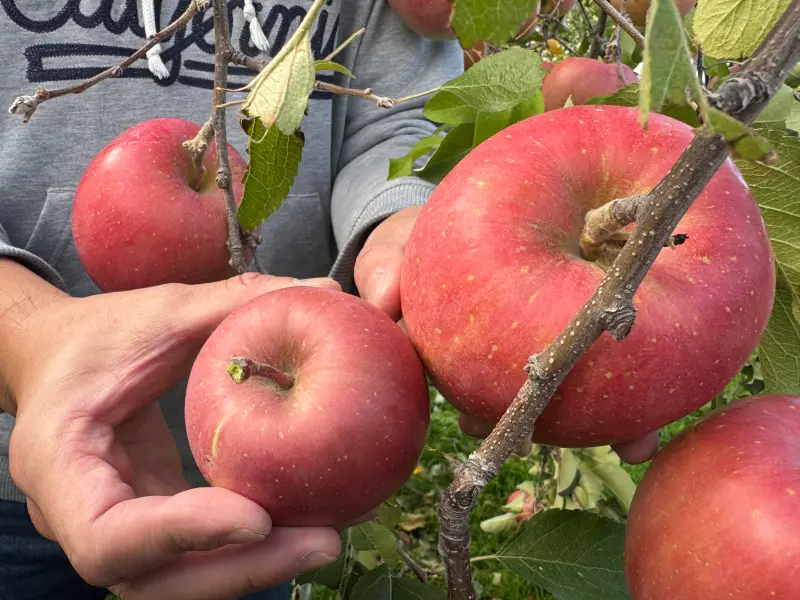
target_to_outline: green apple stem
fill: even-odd
[[[612,4],[607,0],[594,0],[603,10],[606,14],[612,18],[620,27],[626,31],[640,48],[645,48],[645,38],[636,28],[623,14],[616,10]]]
[[[262,377],[270,380],[276,384],[283,390],[287,390],[291,389],[295,382],[294,377],[290,374],[280,370],[270,365],[257,362],[245,357],[231,357],[227,368],[228,372],[235,383],[240,384],[246,381],[252,377]]]
[[[24,115],[23,122],[27,123],[30,119],[39,105],[46,101],[70,94],[78,94],[109,78],[120,76],[124,70],[140,59],[146,58],[147,52],[154,47],[185,27],[195,15],[205,10],[208,6],[210,0],[193,0],[182,14],[177,19],[148,39],[146,43],[135,52],[122,61],[89,78],[75,84],[61,88],[52,90],[40,88],[32,95],[20,96],[15,99],[9,109],[10,113]]]
[[[228,67],[231,52],[229,37],[227,3],[223,0],[213,0],[213,19],[215,38],[214,106],[212,118],[216,144],[217,166],[216,183],[224,192],[226,218],[228,226],[228,248],[230,255],[230,264],[237,273],[243,273],[247,270],[242,239],[242,233],[238,218],[238,209],[233,192],[231,170],[228,155],[225,109],[224,107],[226,94]]]
[[[439,511],[440,523],[439,550],[446,568],[449,600],[476,600],[470,560],[470,514],[483,490],[495,477],[519,443],[531,437],[536,421],[570,371],[597,339],[607,330],[617,341],[625,340],[633,326],[635,315],[633,296],[678,223],[729,155],[728,146],[723,135],[700,131],[672,168],[646,197],[645,209],[637,209],[635,228],[594,293],[556,339],[540,353],[531,356],[526,366],[527,379],[496,426],[466,463],[456,463],[453,467],[453,482],[443,493]],[[770,101],[800,58],[800,0],[793,1],[742,70],[723,83],[718,93],[708,97],[712,106],[749,125]]]

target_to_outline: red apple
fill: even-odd
[[[728,600],[732,598],[790,600],[798,598],[800,578],[800,397],[766,395],[741,400],[719,409],[669,442],[652,462],[634,496],[626,527],[625,552],[625,573],[633,600]]]
[[[540,4],[539,15],[549,15],[554,11],[559,0],[543,0]],[[577,0],[561,0],[557,11],[556,16],[563,16],[575,6]]]
[[[244,495],[264,507],[278,526],[336,526],[366,514],[394,494],[412,474],[424,446],[429,420],[429,394],[424,370],[406,335],[389,317],[365,301],[341,292],[313,287],[292,287],[265,294],[233,312],[212,334],[200,352],[190,375],[186,396],[186,428],[194,459],[208,482]],[[287,381],[255,374],[240,384],[235,383],[228,370],[233,357],[244,357],[279,370]]]
[[[691,126],[659,114],[651,114],[648,131],[639,126],[637,108],[610,106],[575,106],[538,115],[508,127],[476,148],[443,179],[419,215],[407,246],[401,273],[401,299],[406,329],[437,389],[463,414],[496,424],[526,380],[524,368],[528,358],[555,340],[603,280],[603,265],[583,259],[578,244],[586,212],[614,199],[651,191],[695,137]],[[720,392],[752,354],[767,323],[774,297],[775,271],[771,247],[758,206],[732,161],[725,161],[675,229],[689,236],[684,245],[663,249],[635,295],[636,323],[627,339],[618,343],[606,332],[591,347],[566,378],[536,424],[533,442],[564,447],[585,447],[619,443],[644,436],[702,406]]]
[[[89,276],[102,291],[109,292],[136,289],[168,283],[198,284],[223,279],[234,274],[227,247],[228,233],[223,192],[216,184],[216,146],[212,140],[204,157],[205,174],[197,181],[192,159],[181,144],[198,134],[200,126],[180,119],[158,118],[135,125],[110,142],[91,162],[79,181],[75,195],[72,219],[72,232],[79,259]],[[228,145],[234,195],[238,205],[242,196],[242,177],[248,165],[232,147]]]
[[[570,57],[553,64],[548,73],[543,80],[542,89],[545,105],[545,112],[564,107],[567,99],[571,97],[573,105],[581,105],[592,97],[609,95],[637,81],[638,77],[634,71],[626,65],[622,65],[623,78],[620,77],[617,65],[605,63],[598,60],[580,57]]]
[[[627,0],[626,9],[634,24],[639,27],[645,27],[647,15],[651,5],[651,0]],[[675,0],[675,3],[681,16],[685,16],[695,5],[697,0]],[[610,0],[610,3],[618,10],[622,10],[622,4],[621,0]]]

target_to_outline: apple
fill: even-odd
[[[650,191],[669,170],[695,137],[690,125],[653,112],[647,131],[639,125],[638,108],[584,105],[542,113],[508,127],[472,150],[438,185],[415,222],[401,268],[401,300],[406,330],[436,387],[459,412],[489,424],[497,423],[527,379],[526,360],[553,342],[599,286],[605,274],[604,265],[583,258],[578,244],[586,211],[616,199]],[[634,296],[637,318],[628,339],[618,343],[605,332],[570,371],[536,424],[532,442],[563,447],[587,447],[615,444],[644,436],[692,412],[718,394],[753,353],[770,315],[775,291],[775,268],[772,250],[758,206],[732,160],[724,162],[674,230],[689,235],[684,245],[663,249]]]
[[[191,371],[186,394],[185,415],[187,435],[195,462],[210,484],[237,492],[266,508],[276,526],[338,526],[366,514],[392,496],[413,473],[424,446],[429,420],[429,392],[424,370],[408,338],[392,319],[362,299],[331,289],[298,286],[267,293],[234,311],[221,323],[202,348]],[[262,366],[246,379],[242,378],[241,356]]]
[[[541,15],[550,15],[556,7],[556,5],[560,0],[544,0],[540,4],[540,8],[538,12]],[[577,0],[561,0],[556,14],[558,16],[563,16],[575,6]]]
[[[627,0],[626,7],[627,12],[636,27],[645,27],[646,23],[647,15],[651,5],[651,0]],[[685,17],[695,5],[698,0],[675,0],[675,4],[681,16]],[[621,0],[608,0],[618,11],[622,11],[622,4]]]
[[[570,96],[574,105],[581,105],[593,97],[609,95],[629,85],[638,81],[638,75],[629,67],[622,64],[623,78],[620,78],[619,71],[616,63],[610,64],[584,57],[570,57],[553,64],[548,70],[548,74],[543,78],[542,91],[544,97],[545,111],[549,111],[563,107]]]
[[[626,526],[624,568],[633,600],[668,600],[797,599],[800,579],[800,396],[763,395],[743,399],[718,409],[671,440],[653,460],[635,493]]]
[[[103,292],[137,289],[168,283],[198,284],[219,280],[235,274],[229,263],[228,234],[223,191],[216,184],[216,144],[211,141],[204,158],[205,173],[198,177],[192,159],[181,144],[198,134],[201,125],[174,118],[157,118],[140,123],[128,129],[104,147],[88,165],[76,188],[72,218],[72,232],[78,256],[88,275]],[[242,180],[247,164],[229,143],[228,148],[234,195],[238,206],[242,196]]]

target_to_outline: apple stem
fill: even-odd
[[[199,191],[200,183],[205,175],[206,171],[203,161],[206,151],[211,140],[214,135],[213,120],[213,114],[193,139],[185,141],[182,146],[188,151],[192,160],[192,169],[189,184],[193,190]]]
[[[647,196],[637,194],[627,198],[615,200],[590,211],[586,214],[584,226],[580,239],[581,255],[587,260],[594,261],[600,256],[603,245],[622,229],[628,225],[635,222],[641,218],[647,207]]]
[[[257,362],[245,357],[232,357],[227,368],[229,374],[235,383],[240,384],[246,381],[252,377],[264,377],[274,382],[283,390],[287,390],[291,389],[295,382],[294,377],[290,374],[280,370],[270,365]]]

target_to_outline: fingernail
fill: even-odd
[[[321,551],[311,551],[297,561],[297,567],[303,572],[305,572],[325,566],[330,564],[337,559]]]
[[[224,537],[224,542],[230,544],[246,544],[259,542],[264,540],[266,536],[246,528],[238,528],[240,529],[235,529],[227,533]]]

